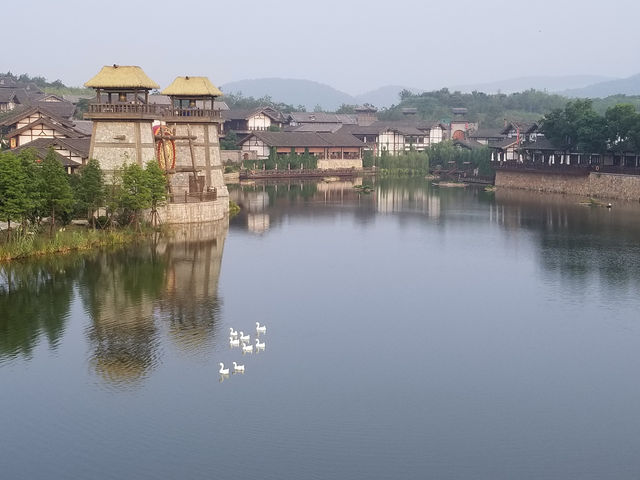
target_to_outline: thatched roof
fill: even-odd
[[[104,66],[97,75],[85,83],[85,87],[96,88],[133,88],[150,89],[159,88],[159,85],[149,78],[141,68],[137,66],[122,66],[115,65],[111,66]]]
[[[187,76],[183,77],[178,77],[167,87],[161,93],[165,95],[174,96],[222,96],[222,92],[216,87],[215,87],[207,77],[196,77]]]

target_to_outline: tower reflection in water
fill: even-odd
[[[85,269],[89,278],[83,284],[81,294],[91,318],[86,334],[90,344],[90,363],[97,374],[111,385],[125,387],[139,383],[152,372],[172,344],[182,353],[199,354],[213,345],[219,313],[218,283],[224,244],[229,223],[221,223],[182,227],[173,230],[170,236],[160,237],[150,245],[127,249],[119,253],[101,254]]]

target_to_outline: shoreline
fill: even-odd
[[[85,251],[101,247],[119,246],[131,243],[148,236],[152,232],[137,232],[129,230],[117,230],[113,231],[74,229],[70,231],[58,230],[52,238],[45,233],[30,235],[24,235],[5,243],[0,244],[0,264],[32,257],[39,257],[54,254],[65,254],[78,251]]]

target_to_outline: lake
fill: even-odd
[[[237,187],[230,192],[243,211],[228,223],[176,229],[173,235],[122,249],[15,262],[0,267],[0,470],[2,478],[47,479],[265,478],[270,479],[344,478],[353,479],[426,478],[451,479],[638,479],[640,465],[640,204],[615,203],[612,209],[582,206],[576,198],[533,193],[435,187],[422,179],[376,179],[371,194],[359,193],[352,182],[283,182]],[[265,349],[247,353],[229,345],[230,326],[256,338],[255,321],[266,325]],[[219,361],[229,368],[233,361],[245,365],[245,374],[219,375]]]

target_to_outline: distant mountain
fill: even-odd
[[[354,96],[336,89],[328,85],[309,80],[276,78],[255,79],[235,81],[222,85],[222,91],[230,93],[241,93],[245,97],[249,96],[259,98],[267,95],[271,97],[273,101],[280,102],[296,106],[303,105],[309,110],[313,110],[317,104],[329,111],[338,109],[342,104],[353,105],[360,105],[368,103],[380,109],[399,103],[399,93],[406,88],[414,93],[420,93],[418,89],[395,85],[384,86],[368,92]]]
[[[574,97],[604,98],[608,96],[620,94],[629,95],[640,95],[640,73],[627,78],[604,81],[580,88],[568,89],[560,93],[567,96]]]
[[[358,104],[363,104],[367,103],[375,106],[380,109],[389,107],[392,105],[396,105],[400,102],[399,93],[405,89],[415,93],[420,93],[422,90],[396,85],[389,85],[361,94],[355,96],[356,102]]]
[[[250,96],[258,98],[268,95],[275,101],[297,106],[302,104],[309,110],[313,110],[316,105],[320,105],[325,110],[335,110],[343,104],[353,104],[358,102],[354,97],[325,84],[308,80],[277,78],[263,78],[259,79],[244,80],[232,82],[222,85],[222,91],[230,93],[241,93],[245,96]]]
[[[608,77],[595,75],[572,75],[568,76],[536,76],[522,77],[486,83],[461,85],[452,87],[451,90],[458,90],[464,92],[480,91],[486,93],[507,93],[521,92],[532,88],[540,91],[559,92],[565,91],[571,89],[577,89],[601,82],[616,81],[612,77]]]

